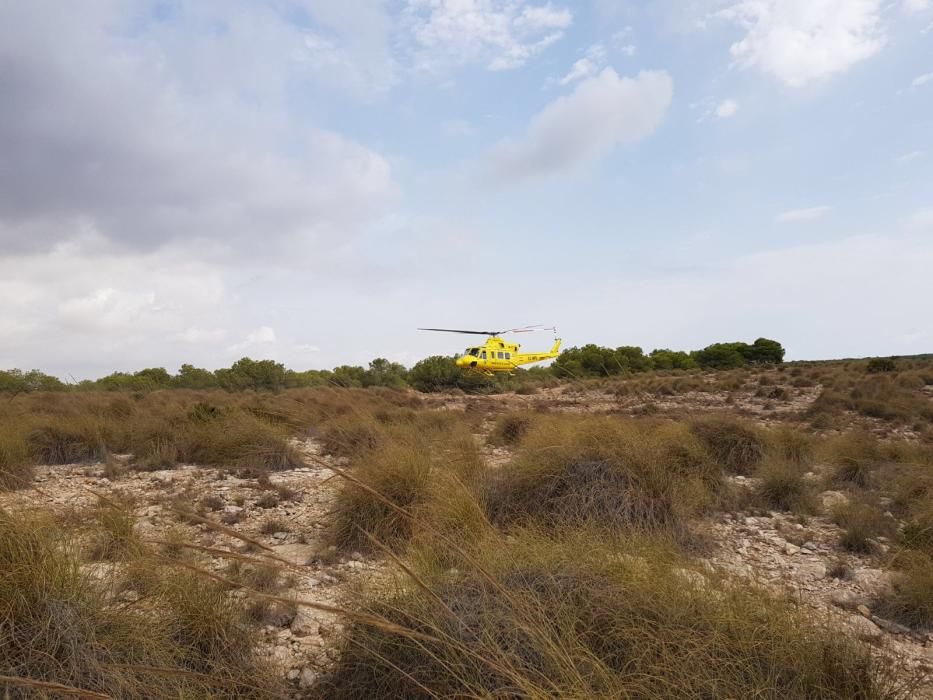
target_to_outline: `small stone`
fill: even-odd
[[[273,538],[275,539],[282,540],[286,539],[288,535],[286,532],[281,531],[273,533]]]
[[[363,561],[364,557],[363,556],[360,552],[355,551],[351,553],[350,558],[355,561]]]
[[[802,548],[808,550],[812,551],[816,551],[817,550],[817,546],[814,542],[810,541],[806,541],[802,546]]]
[[[878,639],[881,635],[881,631],[877,625],[871,620],[861,615],[853,615],[848,618],[847,622],[850,627],[860,639],[867,640],[873,640]]]
[[[288,671],[287,676],[288,680],[294,681],[294,680],[298,679],[301,673],[300,669],[292,669]]]
[[[747,526],[756,526],[758,525],[758,521],[756,518],[752,517],[746,517],[743,522]]]
[[[830,602],[834,605],[841,608],[849,610],[853,610],[858,606],[863,603],[863,598],[848,590],[841,590],[833,593],[830,598]]]
[[[869,608],[865,604],[857,605],[856,610],[859,614],[866,618],[871,618],[871,613]]]
[[[873,594],[877,594],[883,591],[888,585],[888,576],[882,569],[868,568],[858,569],[853,573],[853,582],[866,592]]]
[[[784,547],[784,552],[788,555],[792,555],[796,554],[801,551],[799,547],[791,543],[787,543]]]
[[[911,634],[911,630],[907,627],[898,623],[875,616],[871,616],[870,619],[879,627],[890,633],[900,635],[908,636]]]
[[[803,578],[808,578],[814,580],[821,580],[825,578],[827,574],[827,570],[825,564],[817,560],[804,560],[798,570],[798,574]]]
[[[830,511],[839,506],[847,504],[849,500],[845,494],[839,491],[824,491],[820,496],[822,504],[825,510]]]
[[[302,689],[309,689],[314,685],[317,675],[315,671],[309,667],[306,667],[301,670],[299,678],[299,687]]]
[[[290,633],[296,637],[306,637],[311,635],[315,635],[319,633],[319,623],[317,619],[313,617],[309,611],[302,609],[295,616],[290,625]]]

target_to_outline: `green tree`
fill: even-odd
[[[308,370],[300,372],[292,370],[287,370],[286,375],[286,386],[290,388],[302,388],[306,387],[327,385],[332,383],[333,372],[329,370]]]
[[[133,376],[137,379],[144,385],[150,385],[153,387],[165,387],[171,384],[171,376],[165,368],[160,367],[158,368],[147,368],[136,372]]]
[[[712,369],[730,369],[745,366],[745,357],[740,350],[741,343],[716,343],[693,353],[693,358],[700,367]]]
[[[365,372],[362,378],[362,385],[365,387],[374,386],[397,387],[405,387],[408,370],[402,364],[391,362],[384,358],[376,358],[370,362],[369,367]]]
[[[649,353],[654,369],[664,370],[683,369],[693,369],[697,367],[697,363],[688,353],[680,351],[673,351],[669,349],[657,349]]]
[[[220,369],[215,372],[220,386],[229,390],[248,389],[278,390],[285,387],[286,380],[285,366],[272,360],[255,360],[245,357],[236,362],[228,369]]]
[[[622,346],[617,348],[612,354],[612,361],[616,366],[613,374],[624,372],[642,372],[652,369],[653,365],[652,360],[645,356],[641,347],[633,346]]]
[[[765,338],[757,338],[751,346],[745,346],[746,349],[742,351],[745,358],[748,362],[766,364],[779,364],[783,362],[785,351],[781,344],[777,341]]]
[[[437,355],[425,358],[414,365],[408,374],[409,383],[415,388],[423,392],[430,392],[447,390],[460,387],[461,382],[462,370],[456,365],[455,358]]]
[[[343,365],[334,368],[331,379],[332,383],[338,386],[345,387],[359,387],[363,386],[363,380],[366,371],[361,366],[353,366]]]
[[[37,370],[31,370],[27,372],[17,369],[12,369],[5,371],[0,371],[0,392],[24,393],[35,391],[55,391],[65,389],[66,385],[57,378]]]
[[[203,389],[218,387],[218,382],[213,372],[205,369],[195,367],[190,364],[182,364],[178,374],[174,377],[173,382],[174,386],[181,388],[196,389]]]

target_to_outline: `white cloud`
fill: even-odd
[[[776,220],[780,223],[790,223],[812,221],[822,218],[831,211],[831,207],[827,206],[816,206],[812,207],[785,211],[778,215]]]
[[[244,353],[248,353],[261,359],[265,359],[273,356],[278,340],[274,329],[268,326],[262,326],[246,334],[246,338],[241,342],[232,345],[227,348],[227,353],[231,355],[239,355]]]
[[[917,159],[923,157],[925,153],[923,150],[914,150],[916,151],[909,152],[895,158],[895,162],[900,165],[901,164],[905,164],[912,161]]]
[[[606,52],[604,46],[597,44],[590,47],[587,51],[585,56],[575,62],[568,73],[558,81],[559,85],[564,86],[576,81],[590,77],[598,73],[606,63]]]
[[[566,75],[558,81],[559,85],[564,86],[580,79],[587,78],[595,74],[599,69],[598,65],[588,58],[583,58],[576,61]]]
[[[733,117],[738,112],[739,106],[738,102],[733,99],[727,99],[718,105],[715,111],[716,116],[722,119]]]
[[[544,6],[525,6],[514,22],[515,26],[520,29],[535,31],[545,29],[564,29],[571,25],[573,18],[572,13],[566,9],[557,9],[549,5]]]
[[[447,65],[460,65],[476,62],[484,63],[489,70],[497,71],[518,68],[562,37],[565,29],[572,23],[573,15],[569,10],[548,5],[531,5],[525,0],[408,0],[406,14],[412,34],[417,44],[416,63],[422,70],[435,71]]]
[[[918,88],[933,80],[933,72],[929,73],[923,74],[913,79],[912,84],[912,88]]]
[[[916,14],[927,10],[930,6],[930,0],[904,0],[903,6],[905,11],[910,14]]]
[[[319,237],[320,232],[338,228],[348,234],[384,210],[395,194],[390,165],[380,154],[335,132],[292,120],[286,105],[289,75],[297,80],[290,50],[298,38],[256,9],[256,34],[247,36],[242,26],[252,14],[242,7],[229,13],[231,28],[224,42],[195,41],[185,32],[194,31],[180,20],[137,41],[115,39],[109,27],[129,21],[130,3],[98,3],[80,7],[37,0],[27,4],[0,4],[0,61],[6,78],[0,82],[0,104],[13,105],[0,120],[0,148],[5,164],[0,170],[0,244],[16,249],[41,249],[87,231],[121,246],[151,249],[176,239],[207,239],[255,254],[255,234],[261,232],[269,249],[276,240]],[[237,51],[250,55],[256,42],[270,50],[248,68],[236,62]],[[49,35],[58,37],[51,44],[37,38]],[[280,40],[284,47],[276,47],[268,35]],[[188,54],[201,49],[200,60]]]
[[[516,180],[543,174],[563,172],[601,157],[618,145],[640,141],[657,129],[672,99],[673,83],[667,72],[646,71],[633,78],[621,77],[610,67],[578,84],[573,92],[554,100],[532,119],[526,135],[520,142],[499,144],[488,156],[488,164],[498,177],[508,180]]]
[[[933,232],[933,207],[929,208],[921,209],[913,213],[908,220],[908,225],[910,229],[925,232]]]
[[[633,27],[627,26],[612,35],[612,46],[619,51],[629,57],[634,56],[637,51],[636,45],[632,43],[631,38],[633,34]]]
[[[855,64],[876,54],[885,44],[880,18],[881,0],[754,0],[743,0],[720,12],[720,16],[733,20],[745,28],[747,35],[731,46],[731,53],[737,64],[746,67],[755,67],[773,75],[788,85],[796,87],[846,71]]]
[[[227,333],[224,329],[216,328],[211,328],[189,327],[182,332],[173,335],[172,338],[179,341],[193,345],[212,344],[221,341],[226,337]]]

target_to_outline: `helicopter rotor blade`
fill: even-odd
[[[493,336],[498,335],[508,331],[481,331],[469,330],[453,329],[431,328],[419,328],[416,330],[424,331],[457,333],[462,334],[482,335]]]
[[[556,328],[550,327],[545,327],[540,324],[536,324],[517,328],[492,331],[484,331],[457,329],[435,328],[417,328],[421,331],[442,332],[477,335],[493,336],[497,336],[509,333],[520,333],[533,332],[547,330],[556,330]]]

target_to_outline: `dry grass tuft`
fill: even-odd
[[[493,444],[506,445],[518,445],[531,428],[534,417],[531,415],[517,413],[502,415],[497,419],[490,435],[490,441]]]
[[[867,503],[851,502],[836,508],[833,513],[833,519],[844,531],[840,538],[840,544],[845,550],[860,553],[872,553],[875,549],[874,538],[886,533],[890,528],[882,513],[875,507]]]
[[[927,553],[909,550],[899,555],[895,561],[897,572],[890,590],[878,602],[879,614],[915,628],[927,630],[933,629],[933,558]]]
[[[35,475],[34,459],[30,453],[29,447],[23,435],[16,426],[2,426],[6,429],[0,428],[0,491],[23,488],[31,483]]]
[[[492,521],[503,525],[532,522],[549,527],[589,525],[614,531],[667,531],[678,537],[685,537],[689,519],[713,500],[712,490],[720,483],[721,472],[694,436],[684,426],[612,419],[578,419],[561,417],[543,421],[528,434],[516,459],[497,472],[488,489],[487,502]]]
[[[815,513],[818,509],[814,490],[804,477],[803,468],[797,463],[778,457],[766,457],[755,474],[760,480],[756,491],[767,508],[791,512],[803,515]]]
[[[765,442],[760,430],[737,419],[726,417],[711,417],[692,422],[692,430],[702,441],[720,465],[729,472],[738,475],[749,475],[761,461],[765,450]]]
[[[455,571],[429,565],[418,570],[420,585],[403,587],[387,597],[363,603],[365,611],[411,632],[395,635],[373,625],[352,625],[337,664],[315,689],[324,698],[436,698],[440,697],[593,698],[740,698],[763,697],[862,699],[909,698],[912,686],[895,681],[894,669],[867,649],[819,627],[787,602],[779,601],[753,586],[733,587],[691,570],[666,547],[655,542],[634,540],[609,543],[590,532],[562,533],[559,541],[523,530],[508,544],[497,538],[476,544],[482,571],[463,562]]]
[[[50,521],[0,510],[0,641],[0,666],[6,674],[45,684],[58,684],[128,700],[169,697],[186,698],[276,698],[280,688],[255,657],[253,632],[239,608],[223,591],[201,578],[159,568],[153,561],[133,560],[126,567],[138,575],[125,578],[104,572],[104,578],[82,566],[74,554],[75,544]],[[146,592],[145,606],[129,606],[110,600],[110,592],[127,588],[128,584]],[[39,691],[0,682],[5,698],[52,697]]]
[[[834,468],[831,478],[831,484],[866,489],[872,485],[874,471],[882,457],[881,447],[877,439],[869,433],[861,432],[850,432],[829,441],[822,450],[827,460]]]
[[[370,550],[372,545],[367,533],[391,548],[402,546],[412,537],[414,522],[396,509],[408,511],[427,502],[431,492],[430,478],[432,467],[431,454],[422,446],[400,445],[393,444],[369,455],[358,463],[353,474],[362,484],[377,492],[381,498],[352,482],[343,483],[338,493],[328,534],[328,542],[343,550]]]

